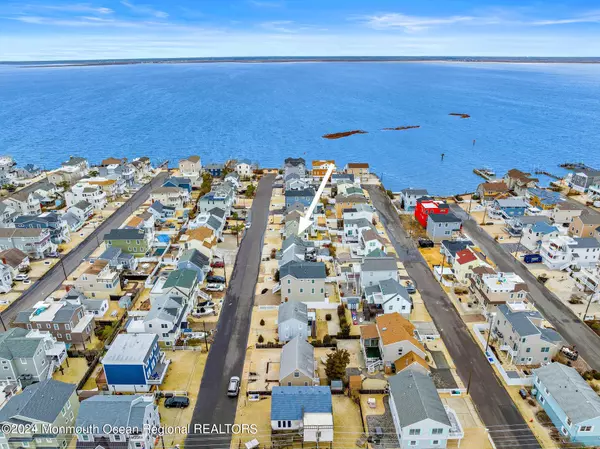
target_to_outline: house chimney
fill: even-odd
[[[5,257],[2,258],[2,263],[5,265],[7,265],[7,262]]]
[[[72,286],[73,285],[67,285],[66,287],[66,291],[67,293],[71,290]]]

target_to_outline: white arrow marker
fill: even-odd
[[[310,219],[318,203],[322,193],[326,185],[328,180],[332,173],[335,167],[332,163],[328,168],[326,173],[322,181],[310,206],[306,212],[305,216],[300,218],[298,232],[298,236],[302,233],[314,223]]]

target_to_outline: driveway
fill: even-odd
[[[463,229],[468,235],[503,272],[515,272],[527,283],[529,290],[529,296],[543,315],[555,328],[568,343],[576,346],[580,354],[593,369],[600,370],[600,338],[585,324],[554,294],[539,282],[533,274],[502,247],[495,242],[481,227],[456,205],[451,205],[452,211],[463,219]],[[589,213],[597,213],[593,211]]]
[[[509,448],[522,447],[530,449],[540,448],[537,441],[513,402],[510,396],[497,377],[483,353],[471,336],[464,322],[435,278],[413,243],[406,235],[396,212],[387,195],[376,186],[366,186],[368,191],[392,242],[408,273],[415,283],[434,322],[457,368],[458,373],[463,383],[468,386],[470,380],[470,394],[485,424],[489,428],[497,448]]]
[[[148,199],[153,188],[160,186],[169,175],[167,172],[161,172],[148,183],[142,187],[124,204],[101,224],[86,238],[77,247],[60,259],[62,263],[58,263],[51,268],[30,288],[18,299],[2,312],[1,317],[4,324],[8,325],[20,311],[30,308],[37,302],[44,299],[60,287],[66,276],[71,273],[81,264],[82,260],[89,256],[102,242],[105,234],[122,225],[129,216]]]
[[[230,279],[219,320],[215,339],[210,349],[191,423],[193,429],[195,424],[218,424],[225,425],[234,423],[238,399],[227,397],[226,392],[230,376],[237,376],[241,378],[246,351],[256,284],[258,278],[263,242],[272,190],[274,175],[268,175],[261,178],[252,207],[252,226],[246,232],[241,242],[232,275]],[[187,436],[186,447],[197,447],[203,445],[207,447],[216,447],[215,442],[218,441],[219,447],[229,447],[231,434],[220,434],[215,441],[215,435],[191,434]]]

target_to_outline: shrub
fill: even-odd
[[[331,321],[332,317],[333,316],[329,313],[328,312],[325,316],[325,320],[327,321]]]
[[[264,319],[261,319],[259,324],[262,326],[266,325],[265,324],[265,323]]]
[[[258,340],[257,340],[259,344],[262,344],[264,341],[264,337],[261,335],[259,335],[258,338]]]
[[[345,308],[344,304],[340,304],[337,308],[337,312],[338,316],[345,316]]]
[[[343,324],[345,325],[341,325],[341,330],[339,334],[338,334],[340,338],[348,338],[350,334],[350,326],[347,324]]]
[[[331,343],[332,337],[328,334],[324,336],[323,340],[323,344],[325,345],[329,345]]]
[[[600,380],[600,372],[594,372],[593,375],[594,380]]]

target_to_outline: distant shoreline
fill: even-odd
[[[173,59],[166,58],[148,59],[113,60],[50,61],[27,62],[0,62],[0,65],[17,65],[21,68],[49,68],[106,66],[119,65],[172,64],[212,64],[227,63],[250,64],[297,63],[362,63],[366,62],[407,63],[493,63],[534,64],[600,64],[600,57],[594,58],[570,58],[566,57],[546,58],[525,58],[515,57],[491,58],[483,57],[479,58],[473,57],[353,57],[307,57],[271,58],[267,57],[245,58],[230,57],[232,58],[195,58]]]

